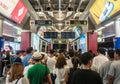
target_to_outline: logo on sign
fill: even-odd
[[[22,15],[24,11],[24,7],[20,8],[22,9],[19,9],[18,13],[18,17]]]

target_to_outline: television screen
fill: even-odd
[[[58,32],[44,32],[44,38],[57,38],[58,36]]]
[[[61,32],[61,38],[64,39],[74,39],[75,37],[75,32]]]
[[[98,24],[106,20],[112,16],[112,15],[116,13],[120,10],[120,5],[119,7],[120,3],[120,0],[96,0],[90,9],[90,12],[96,23]]]

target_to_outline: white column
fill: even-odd
[[[116,20],[115,23],[115,34],[114,45],[115,49],[116,49],[120,48],[120,21],[118,20]]]
[[[47,52],[47,47],[48,43],[46,41],[45,48],[45,52]]]
[[[120,37],[120,21],[118,20],[116,20],[115,23],[115,37]]]
[[[41,53],[42,51],[42,41],[41,39],[40,51]]]
[[[0,18],[0,36],[3,36],[3,20],[4,19]]]

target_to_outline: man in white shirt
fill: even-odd
[[[105,49],[104,48],[100,48],[96,51],[98,52],[98,56],[94,57],[92,67],[91,68],[96,71],[98,72],[99,69],[101,65],[107,61],[108,61],[108,59],[105,55]]]

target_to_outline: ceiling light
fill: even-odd
[[[113,21],[105,25],[106,27],[112,25],[114,22]]]
[[[4,21],[4,23],[10,26],[12,26],[14,25],[6,21]]]
[[[94,31],[96,32],[101,30],[105,28],[106,27],[101,27],[96,30]]]

